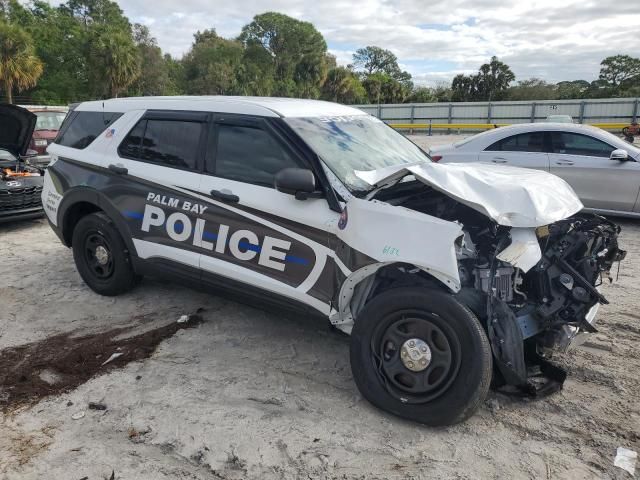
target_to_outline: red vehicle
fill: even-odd
[[[46,148],[56,137],[63,121],[67,114],[65,110],[39,109],[34,109],[30,111],[35,114],[37,118],[34,132],[30,144],[29,148],[38,152],[38,156],[30,162],[45,166],[49,163],[49,157],[46,153]]]

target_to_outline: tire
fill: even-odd
[[[408,287],[385,291],[367,303],[358,316],[351,334],[350,353],[351,368],[356,385],[364,397],[376,407],[403,418],[432,426],[449,425],[463,421],[475,413],[485,399],[489,389],[492,375],[492,356],[489,341],[480,323],[474,314],[451,295],[441,291],[419,287]],[[416,351],[418,347],[425,352],[421,358]],[[409,366],[423,371],[410,371]]]
[[[72,238],[72,247],[75,264],[80,275],[86,284],[95,292],[107,296],[114,296],[131,290],[136,283],[136,279],[125,243],[112,221],[107,215],[101,212],[97,212],[82,217],[75,226]]]

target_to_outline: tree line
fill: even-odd
[[[0,0],[0,91],[8,101],[18,100],[22,103],[65,104],[89,99],[149,95],[247,95],[319,98],[346,104],[507,100],[530,100],[640,96],[640,59],[621,54],[602,60],[599,79],[591,82],[583,80],[567,81],[554,84],[535,78],[517,81],[510,67],[494,56],[473,75],[456,75],[450,85],[443,83],[433,87],[415,85],[411,75],[400,68],[397,57],[390,51],[374,45],[357,49],[349,66],[338,66],[322,35],[312,24],[273,11],[257,15],[243,28],[238,38],[224,38],[211,29],[196,32],[190,50],[179,60],[163,52],[146,26],[131,23],[117,4],[110,0],[71,0],[54,7],[40,0],[24,5],[15,0]]]

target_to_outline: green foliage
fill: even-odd
[[[550,100],[558,98],[558,86],[547,82],[538,78],[531,78],[526,80],[518,81],[517,85],[509,87],[507,94],[508,99],[513,100]]]
[[[454,77],[452,84],[452,101],[482,101],[501,100],[506,97],[507,90],[511,82],[515,81],[515,76],[508,65],[500,61],[495,56],[491,58],[490,62],[481,66],[477,74],[468,76],[461,74]]]
[[[394,78],[401,74],[396,55],[390,51],[376,46],[368,46],[363,48],[357,49],[353,56],[353,68],[357,70],[362,70],[367,76],[375,73],[384,73]]]
[[[627,91],[632,89],[634,90],[640,87],[640,59],[631,57],[627,55],[616,55],[604,59],[601,63],[601,68],[599,78],[603,87],[611,90],[614,95],[620,95],[624,96]]]
[[[323,36],[311,23],[297,20],[281,13],[268,12],[255,16],[236,39],[221,38],[213,29],[195,33],[191,49],[180,60],[164,54],[146,26],[131,23],[114,0],[69,0],[54,7],[46,0],[0,0],[0,23],[20,32],[21,54],[10,53],[4,39],[4,77],[8,77],[9,56],[14,73],[18,68],[18,59],[23,59],[21,75],[13,74],[10,88],[4,79],[0,81],[0,91],[21,91],[22,99],[41,104],[64,104],[90,99],[126,95],[228,94],[320,98],[347,104],[378,103],[522,100],[569,99],[640,95],[640,59],[625,55],[609,56],[602,61],[599,78],[591,83],[584,80],[567,81],[551,84],[536,78],[522,80],[514,85],[515,77],[509,66],[493,57],[473,75],[457,75],[450,84],[440,84],[434,87],[414,86],[411,75],[401,69],[395,53],[377,46],[368,46],[358,49],[353,56],[353,64],[346,67],[337,66],[336,57],[329,53]]]
[[[36,46],[36,54],[42,61],[44,65],[44,74],[39,81],[37,87],[29,93],[38,103],[67,103],[89,98],[88,85],[89,81],[86,50],[88,46],[88,30],[64,9],[51,7],[47,2],[34,2],[31,13],[31,18],[27,28]]]
[[[90,42],[89,70],[91,87],[94,94],[99,97],[118,97],[120,93],[126,91],[140,75],[140,59],[138,51],[131,37],[127,32],[100,26],[94,29]]]
[[[251,56],[244,58],[248,63],[255,59],[259,66],[268,66],[264,74],[271,77],[264,79],[264,84],[257,86],[259,90],[266,90],[267,85],[272,85],[272,94],[279,96],[294,97],[319,98],[320,89],[327,75],[327,47],[324,39],[311,23],[300,21],[283,14],[271,12],[254,16],[253,21],[242,29],[239,40],[246,48],[251,50]],[[256,70],[256,66],[249,65],[249,72]]]
[[[0,22],[0,81],[8,103],[13,103],[13,94],[14,90],[19,92],[35,85],[43,70],[42,62],[35,54],[35,50],[31,39],[26,31],[16,25]]]
[[[373,73],[365,77],[362,83],[368,95],[370,103],[401,103],[405,101],[410,94],[410,90],[407,86],[385,73]]]
[[[367,97],[367,93],[360,80],[350,69],[343,67],[335,67],[329,71],[326,79],[322,87],[322,94],[320,98],[331,101],[346,104],[356,104],[366,102]]]
[[[140,74],[136,80],[132,83],[128,90],[128,95],[138,96],[161,95],[170,89],[170,85],[169,68],[160,48],[157,44],[156,39],[151,36],[148,27],[136,23],[133,27],[133,37],[138,53],[138,57],[140,60]]]
[[[397,57],[391,51],[375,46],[369,46],[358,49],[353,55],[353,64],[348,67],[357,71],[365,89],[370,103],[401,103],[408,99],[413,89],[413,84],[411,76],[408,72],[401,70],[398,64]]]
[[[557,99],[576,99],[585,98],[588,91],[590,87],[590,83],[584,80],[576,80],[574,81],[564,81],[560,82],[556,85],[557,91]]]
[[[190,50],[182,61],[184,70],[184,83],[186,91],[200,95],[221,95],[235,93],[237,88],[236,75],[243,56],[243,47],[240,42],[219,37],[213,29],[195,33],[194,42]]]
[[[416,87],[411,93],[407,99],[407,102],[412,103],[428,103],[437,102],[438,100],[435,94],[434,89],[427,87]]]

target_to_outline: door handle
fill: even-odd
[[[492,160],[493,163],[507,163],[507,160],[505,158],[501,157],[494,157]]]
[[[125,167],[118,165],[112,164],[108,164],[108,169],[119,175],[124,175],[128,174],[128,169]]]
[[[210,190],[210,194],[213,198],[224,202],[233,203],[238,203],[240,199],[238,198],[240,197],[232,193],[226,193],[222,191],[218,190]]]
[[[557,160],[555,163],[558,165],[574,165],[574,163],[573,161],[565,160]]]

